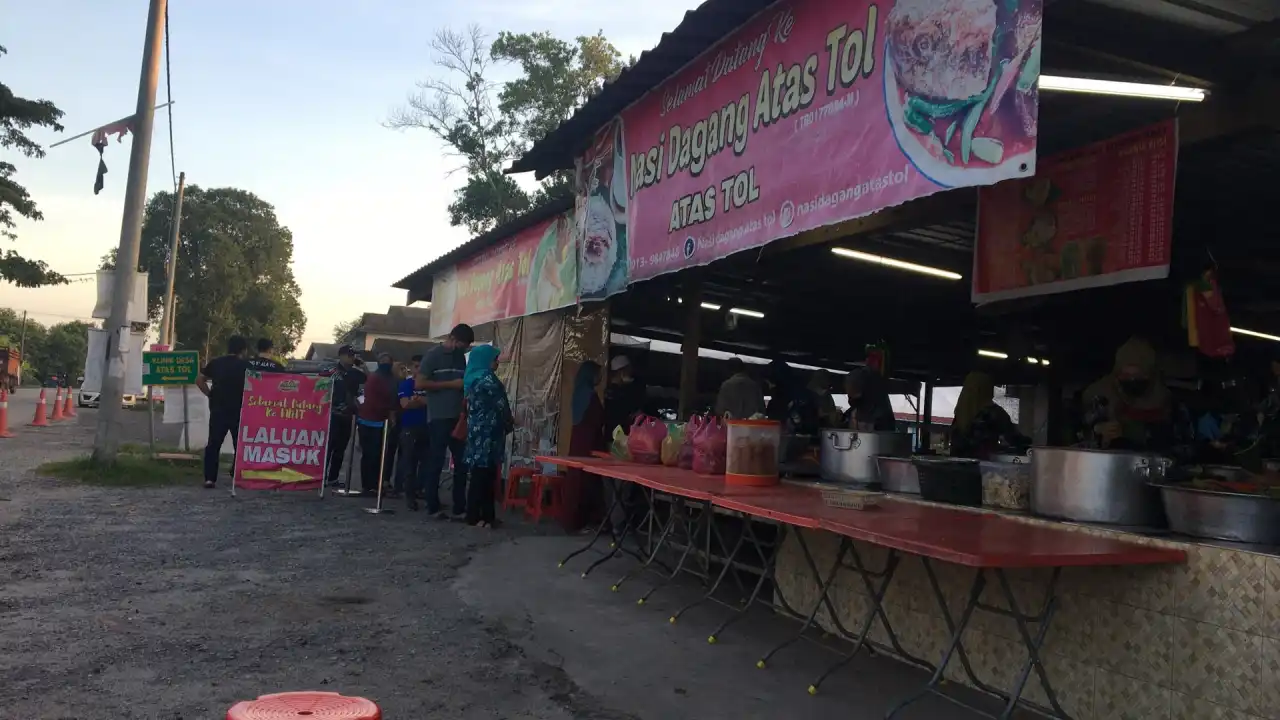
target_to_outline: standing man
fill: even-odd
[[[327,458],[327,483],[331,486],[336,486],[346,451],[352,435],[352,425],[360,386],[364,381],[364,373],[360,371],[356,365],[356,356],[353,346],[345,345],[338,350],[339,362],[338,367],[331,372],[332,384],[331,417]]]
[[[385,486],[390,478],[394,463],[396,446],[391,434],[393,422],[392,415],[396,402],[396,381],[393,375],[393,361],[388,353],[380,353],[375,371],[366,379],[363,402],[357,407],[357,426],[362,455],[361,464],[362,493],[367,494],[376,494],[380,482]]]
[[[284,372],[286,368],[270,356],[273,349],[273,341],[268,338],[259,338],[256,344],[256,352],[249,358],[248,362],[250,366],[259,372]]]
[[[464,463],[465,442],[452,436],[463,410],[463,377],[466,365],[466,354],[474,341],[474,331],[469,325],[459,324],[451,331],[442,344],[428,351],[421,363],[414,388],[426,391],[428,423],[428,447],[426,465],[424,469],[427,510],[431,516],[445,518],[439,499],[439,485],[447,450],[454,463],[452,495],[452,515],[455,520],[464,520],[466,516],[466,491],[467,469]]]
[[[418,511],[417,495],[421,492],[424,479],[423,475],[429,446],[427,428],[427,391],[416,389],[414,376],[423,359],[423,355],[415,355],[398,387],[398,397],[401,410],[400,419],[401,434],[400,441],[400,456],[397,468],[397,486],[405,492],[407,508],[411,511]]]
[[[204,487],[209,490],[215,487],[222,445],[226,435],[230,433],[234,447],[239,426],[246,371],[250,368],[247,359],[248,344],[245,338],[233,335],[228,341],[228,354],[211,360],[200,372],[195,385],[209,400],[209,425],[208,440],[203,457]]]

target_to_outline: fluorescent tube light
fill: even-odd
[[[766,315],[762,312],[741,308],[730,308],[729,312],[733,314],[754,318],[761,319]]]
[[[1201,102],[1206,98],[1206,90],[1183,86],[1113,81],[1097,79],[1042,75],[1039,79],[1039,88],[1043,90],[1167,100],[1190,102]]]
[[[701,304],[701,308],[712,311],[717,311],[721,309],[721,306],[716,304],[703,302]]]
[[[980,349],[976,352],[980,356],[998,359],[1007,359],[1008,355],[1006,353],[990,350]]]
[[[1245,329],[1242,328],[1232,327],[1231,331],[1238,334],[1276,342],[1280,342],[1280,336],[1273,335]]]
[[[962,279],[962,275],[951,271],[917,264],[886,257],[862,252],[845,248],[835,247],[832,252],[840,256],[902,270],[924,274],[951,280],[957,280]]]
[[[1046,366],[1046,367],[1050,365],[1050,361],[1047,359],[1041,359],[1040,362],[1042,366]]]
[[[1033,357],[1027,357],[1026,360],[1029,363],[1034,365],[1039,364],[1039,360],[1037,358]]]

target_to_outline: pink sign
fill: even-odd
[[[332,382],[331,378],[278,373],[250,373],[246,376],[240,425],[237,436],[234,486],[252,489],[313,490],[319,488],[323,482],[327,452]]]
[[[577,164],[576,224],[579,234],[581,296],[606,297],[633,282],[716,259],[811,229],[851,219],[953,187],[985,185],[1035,174],[1042,0],[900,0],[896,2],[796,0],[772,6],[628,108],[599,134]]]

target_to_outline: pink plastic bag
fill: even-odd
[[[638,416],[635,421],[629,435],[629,448],[633,462],[644,464],[661,464],[661,445],[668,432],[665,423],[654,418],[645,416]]]
[[[694,439],[705,423],[707,418],[699,415],[692,415],[686,425],[684,439],[677,460],[677,466],[683,469],[692,470],[694,455]]]
[[[695,473],[710,475],[724,475],[726,468],[727,434],[727,427],[722,419],[715,417],[709,417],[704,423],[694,437],[694,454],[692,464],[692,469]]]

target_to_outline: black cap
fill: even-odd
[[[346,344],[341,346],[338,350],[338,355],[341,356],[346,355],[355,356],[356,352],[353,346],[349,344]]]

